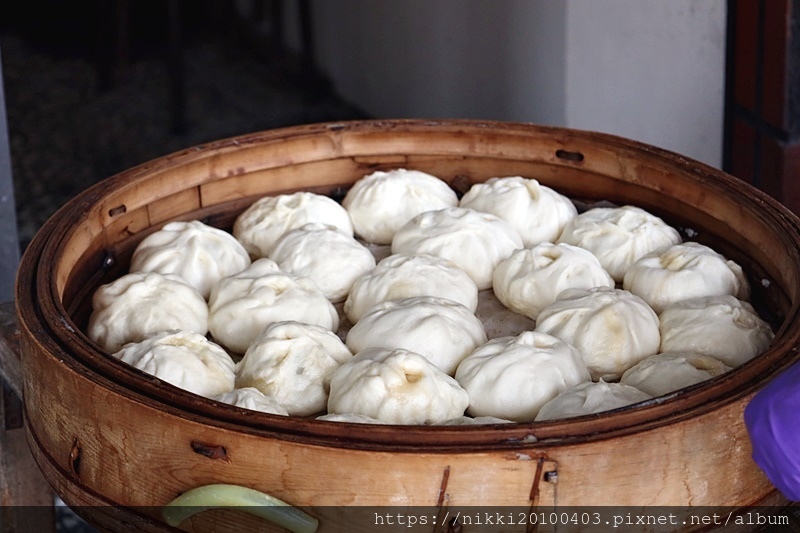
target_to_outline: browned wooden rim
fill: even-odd
[[[800,331],[800,284],[784,287],[792,304],[771,348],[756,359],[731,372],[703,384],[621,411],[554,422],[463,427],[377,426],[323,422],[248,412],[195,396],[128,367],[101,352],[73,323],[61,299],[55,270],[69,236],[104,197],[112,192],[130,187],[156,172],[206,159],[210,153],[227,153],[246,147],[282,143],[289,139],[319,136],[339,136],[377,132],[401,132],[422,135],[444,131],[467,140],[473,135],[497,132],[498,136],[544,136],[564,142],[554,165],[584,165],[580,149],[573,145],[590,143],[609,150],[646,155],[650,161],[703,184],[711,195],[727,196],[735,200],[748,215],[771,228],[785,246],[787,257],[796,270],[789,278],[800,279],[800,220],[775,200],[751,186],[720,171],[671,152],[612,135],[519,123],[456,120],[394,120],[390,121],[360,121],[310,125],[266,131],[213,142],[156,159],[100,182],[71,200],[46,223],[32,241],[22,259],[17,282],[17,304],[22,332],[33,337],[54,357],[100,386],[116,391],[133,401],[153,405],[175,416],[275,438],[303,441],[321,445],[401,451],[513,448],[526,443],[549,446],[614,437],[674,423],[746,397],[799,358]],[[503,157],[501,148],[496,157]]]

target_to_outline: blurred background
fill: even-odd
[[[796,32],[798,0],[602,0],[402,0],[79,0],[33,0],[0,6],[0,43],[16,207],[22,248],[52,211],[91,183],[132,166],[184,147],[250,131],[313,122],[366,118],[475,118],[530,122],[613,133],[665,148],[733,173],[761,187],[796,209],[800,203],[784,177],[792,167],[789,148],[796,124],[798,58]]]
[[[664,148],[726,171],[762,189],[799,213],[800,207],[800,0],[72,0],[32,0],[0,3],[0,54],[5,110],[0,115],[0,175],[13,176],[0,191],[0,238],[6,263],[14,264],[17,245],[22,251],[43,222],[70,198],[99,180],[149,160],[189,146],[253,131],[307,123],[374,118],[470,118],[529,122],[612,133]],[[13,270],[1,276],[11,282]]]

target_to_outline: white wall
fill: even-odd
[[[335,0],[317,0],[312,3],[318,64],[333,81],[337,92],[372,116],[382,118],[473,118],[531,122],[614,133],[666,148],[717,166],[721,165],[724,84],[725,0]]]
[[[566,41],[565,126],[613,133],[672,150],[719,167],[722,161],[725,61],[725,30],[726,8],[724,0],[567,0]]]
[[[563,99],[558,96],[563,88],[564,71],[562,30],[565,7],[559,2],[519,0],[407,0],[401,1],[347,0],[321,1],[313,3],[318,59],[323,69],[333,80],[340,93],[372,115],[380,117],[465,118],[555,122],[564,121]]]

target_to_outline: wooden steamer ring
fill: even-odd
[[[293,127],[222,140],[162,157],[101,182],[72,200],[46,223],[23,255],[17,290],[29,442],[40,467],[65,502],[72,506],[115,506],[81,508],[98,527],[114,530],[173,531],[160,519],[159,508],[187,489],[211,483],[230,483],[256,488],[300,507],[321,506],[320,531],[335,531],[335,506],[513,506],[660,505],[743,506],[783,501],[753,461],[741,413],[752,395],[767,381],[798,359],[800,284],[800,235],[797,218],[769,197],[731,176],[673,153],[610,135],[514,123],[404,120],[351,122]],[[493,176],[518,175],[532,177],[572,198],[634,204],[658,214],[743,265],[753,287],[753,302],[776,327],[776,339],[765,353],[728,374],[629,409],[561,421],[490,426],[422,427],[365,426],[275,416],[235,408],[193,395],[136,370],[104,354],[84,334],[92,291],[125,272],[134,245],[168,221],[198,219],[229,229],[236,215],[259,196],[307,189],[341,198],[349,185],[372,170],[400,167],[419,169],[440,176],[458,190]],[[195,531],[211,531],[236,521],[236,531],[248,531],[250,517],[214,510],[184,523]]]

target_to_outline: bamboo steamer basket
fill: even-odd
[[[428,506],[439,509],[478,505],[538,509],[554,506],[742,506],[785,503],[753,461],[741,413],[759,387],[798,359],[800,287],[800,236],[798,219],[772,199],[727,174],[670,152],[611,135],[515,123],[400,120],[319,124],[268,131],[213,142],[156,159],[98,183],[64,206],[43,226],[24,254],[16,284],[29,443],[39,467],[64,501],[86,513],[92,523],[109,530],[173,531],[161,518],[159,508],[188,489],[212,483],[229,483],[258,489],[301,508],[315,508],[322,531],[360,531],[358,524],[336,525],[342,506]],[[486,426],[434,427],[367,426],[274,416],[236,408],[193,395],[129,367],[101,352],[84,334],[94,290],[125,272],[135,244],[168,221],[198,219],[229,229],[236,215],[261,196],[308,189],[340,199],[353,182],[375,169],[417,168],[439,176],[459,191],[494,176],[529,176],[577,200],[634,204],[652,212],[743,265],[753,287],[753,303],[775,328],[776,338],[766,353],[725,375],[631,408],[561,421]],[[211,511],[192,518],[181,527],[195,531],[256,530],[260,523],[233,511]]]

